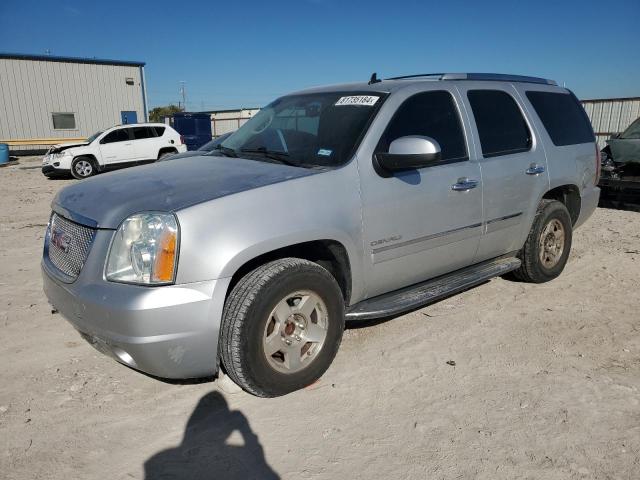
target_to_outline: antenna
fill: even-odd
[[[369,81],[368,84],[369,85],[381,82],[381,80],[377,78],[377,74],[375,71],[371,76]]]
[[[182,96],[182,103],[183,111],[186,111],[186,91],[185,89],[186,81],[180,81],[181,89],[180,87],[180,92]]]

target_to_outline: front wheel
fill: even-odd
[[[572,241],[572,224],[569,212],[564,204],[558,201],[544,199],[539,206],[531,230],[523,248],[519,254],[522,264],[520,268],[513,272],[516,278],[523,281],[535,283],[541,283],[549,281],[559,276],[565,266],[570,252]]]
[[[92,158],[80,156],[74,159],[71,166],[71,172],[74,178],[78,179],[82,179],[87,178],[96,174],[96,168],[95,163]]]
[[[245,275],[234,287],[225,304],[220,335],[220,350],[223,365],[231,379],[249,393],[263,397],[273,397],[283,395],[302,388],[316,381],[327,370],[334,358],[340,344],[344,327],[344,304],[341,291],[334,277],[320,265],[303,259],[287,258],[270,262]]]

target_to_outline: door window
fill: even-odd
[[[475,120],[484,158],[523,152],[530,150],[532,142],[531,134],[527,124],[516,102],[511,95],[503,91],[495,90],[470,90],[467,94]]]
[[[100,143],[104,144],[128,141],[130,140],[129,135],[127,129],[119,129],[111,132],[104,137]]]
[[[452,96],[448,91],[431,91],[417,94],[409,98],[399,107],[380,140],[376,149],[376,153],[388,153],[391,142],[401,137],[412,135],[417,135],[430,137],[437,141],[441,149],[441,161],[446,162],[466,160],[468,158],[463,130],[458,112]]]

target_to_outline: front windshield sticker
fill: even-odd
[[[317,153],[318,156],[329,156],[332,154],[332,150],[328,149],[319,149]]]
[[[345,96],[340,98],[335,104],[335,106],[373,106],[378,101],[379,97],[377,96],[361,95],[356,96]]]

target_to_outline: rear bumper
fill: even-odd
[[[581,196],[580,213],[578,219],[575,224],[573,228],[577,228],[583,224],[593,213],[597,207],[599,201],[600,193],[600,189],[597,187],[591,187],[583,190]]]
[[[145,287],[106,282],[84,283],[79,280],[70,284],[62,282],[51,272],[47,262],[42,262],[44,291],[53,307],[77,329],[87,341],[103,353],[130,367],[161,378],[181,379],[210,376],[216,373],[218,360],[217,355],[218,332],[224,296],[225,281],[210,281],[161,287]]]

